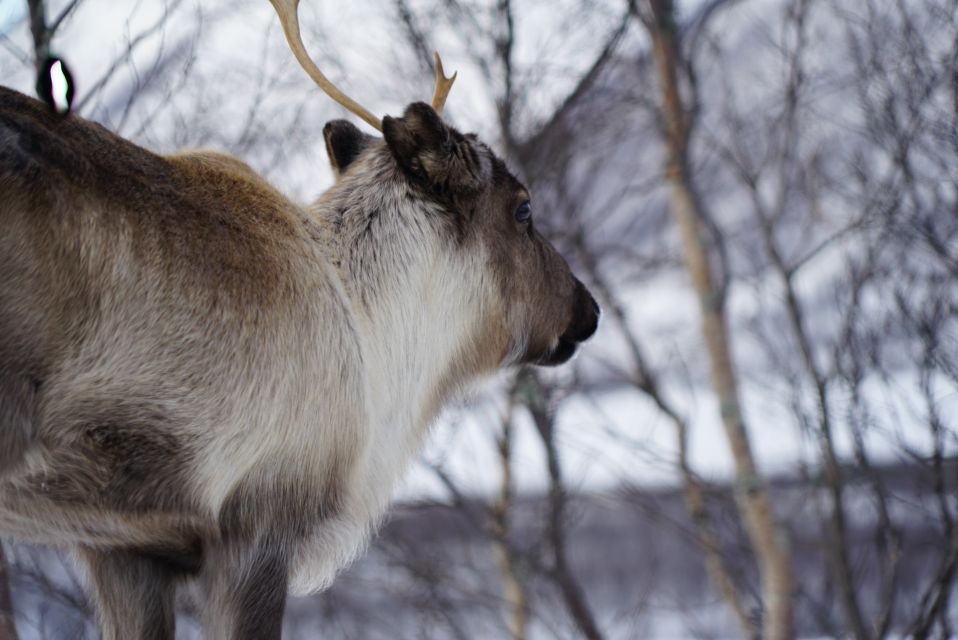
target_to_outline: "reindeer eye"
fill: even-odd
[[[523,224],[528,223],[531,219],[532,212],[530,203],[526,201],[519,206],[515,213],[515,217],[518,222]]]

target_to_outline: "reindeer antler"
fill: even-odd
[[[341,91],[322,73],[306,51],[301,38],[298,16],[298,8],[299,0],[270,0],[280,19],[286,38],[295,57],[305,71],[323,91],[337,102],[382,133],[382,121]],[[444,73],[441,59],[438,53],[435,53],[436,73],[436,82],[432,104],[437,113],[441,114],[447,97],[456,78],[457,73],[447,78]]]
[[[358,116],[380,132],[382,131],[381,121],[370,112],[345,94],[326,78],[307,53],[301,38],[298,17],[298,8],[299,0],[270,0],[279,17],[287,40],[297,60],[306,72],[322,90],[334,100],[351,112]]]
[[[442,62],[438,52],[434,52],[435,63],[436,67],[436,83],[432,102],[432,106],[437,113],[441,115],[446,99],[457,76],[457,72],[454,72],[452,76],[447,78],[444,73]]]

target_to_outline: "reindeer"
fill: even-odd
[[[300,38],[296,0],[272,0],[296,58],[322,89],[383,134],[374,138],[343,119],[324,126],[325,145],[337,182],[309,207],[291,202],[237,158],[203,150],[160,157],[76,116],[60,118],[38,102],[5,88],[0,94],[0,535],[71,550],[88,577],[105,639],[173,638],[175,590],[188,582],[205,595],[204,626],[210,638],[279,638],[286,595],[321,590],[364,546],[385,512],[390,494],[441,407],[468,385],[506,366],[563,364],[596,329],[600,308],[558,253],[534,228],[528,191],[484,143],[445,124],[440,115],[453,78],[446,78],[437,55],[437,86],[432,105],[413,102],[400,117],[376,118],[329,83],[306,53]]]

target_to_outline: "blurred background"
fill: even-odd
[[[288,638],[905,638],[949,638],[958,634],[958,144],[958,0],[303,0],[300,12],[306,46],[332,81],[377,114],[399,114],[406,104],[432,94],[432,51],[459,75],[444,112],[448,122],[482,136],[530,187],[537,226],[557,245],[605,309],[599,332],[570,366],[505,373],[444,414],[370,550],[324,594],[291,600],[285,625]],[[61,54],[74,70],[77,113],[158,152],[204,147],[232,152],[300,202],[312,200],[332,183],[321,132],[326,121],[347,116],[311,83],[294,60],[266,0],[0,0],[0,83],[34,94],[36,51]],[[0,638],[46,638],[94,637],[90,606],[68,559],[46,550],[4,544],[0,575]],[[196,637],[195,612],[184,598],[178,635]]]

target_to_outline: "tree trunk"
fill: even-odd
[[[494,549],[502,580],[503,596],[509,610],[508,626],[512,640],[526,640],[528,623],[528,602],[510,544],[510,514],[514,501],[514,496],[511,469],[512,460],[513,406],[510,397],[510,405],[503,423],[503,430],[497,444],[502,472],[499,497],[492,510],[493,528],[495,535],[495,544]]]
[[[702,330],[711,363],[711,383],[720,404],[721,417],[735,463],[737,504],[759,566],[764,609],[762,637],[771,640],[793,638],[792,601],[793,580],[791,560],[787,552],[785,536],[778,526],[770,503],[767,486],[757,470],[738,395],[736,378],[729,344],[727,323],[724,311],[724,288],[717,283],[710,261],[706,238],[709,231],[705,223],[705,213],[695,193],[687,161],[689,127],[678,85],[679,53],[676,43],[674,9],[671,0],[649,0],[652,18],[645,21],[652,40],[654,57],[662,91],[662,114],[667,157],[667,177],[670,187],[671,213],[680,233],[686,265],[700,302]]]
[[[49,54],[49,49],[50,33],[47,27],[46,20],[45,8],[43,0],[28,0],[31,34],[34,46],[35,64],[35,68],[39,72],[41,65]]]
[[[677,465],[682,477],[685,500],[690,516],[696,541],[704,556],[706,569],[710,578],[737,618],[743,638],[753,640],[759,639],[759,632],[743,600],[741,591],[723,554],[721,542],[713,524],[706,505],[705,488],[689,463],[688,424],[662,392],[656,376],[647,364],[637,336],[630,331],[624,308],[602,277],[591,255],[581,243],[581,234],[577,234],[580,251],[595,289],[603,303],[604,313],[618,325],[628,345],[635,368],[635,385],[638,391],[646,395],[670,421],[675,428],[677,447]]]

